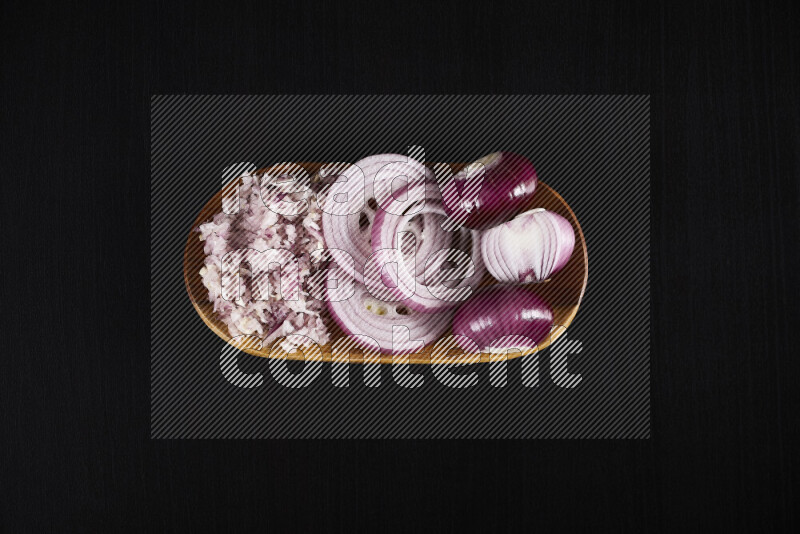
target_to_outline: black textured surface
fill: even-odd
[[[452,530],[464,523],[496,530],[611,527],[626,531],[785,530],[795,527],[797,404],[795,395],[798,296],[798,46],[794,36],[799,11],[788,3],[694,3],[682,10],[637,3],[554,2],[503,7],[498,4],[428,3],[420,10],[405,3],[386,13],[300,0],[286,10],[266,4],[245,8],[225,4],[197,14],[176,6],[108,3],[89,8],[13,1],[3,2],[3,159],[2,198],[4,366],[0,384],[4,428],[1,519],[6,530],[94,531],[104,527],[175,531],[183,527],[270,529],[289,520],[298,531],[397,527]],[[651,94],[653,223],[652,440],[621,442],[441,442],[151,441],[149,437],[148,257],[149,95],[187,93],[330,93],[590,93]]]

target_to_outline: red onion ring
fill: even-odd
[[[391,197],[394,179],[400,176],[406,176],[409,184],[434,179],[433,172],[421,163],[407,156],[396,154],[380,154],[367,157],[346,168],[329,188],[321,194],[322,227],[326,245],[331,251],[334,261],[340,259],[349,266],[354,266],[347,272],[359,282],[363,283],[363,268],[373,249],[371,245],[371,229],[376,210]],[[344,259],[342,252],[349,254],[353,259],[352,264]]]
[[[479,232],[461,228],[453,232],[442,229],[442,223],[448,219],[437,185],[428,182],[423,198],[421,193],[406,195],[413,203],[406,209],[414,215],[392,213],[395,201],[388,201],[387,208],[390,212],[380,210],[376,213],[372,227],[372,243],[373,253],[383,252],[383,257],[373,259],[365,269],[365,282],[373,289],[372,280],[382,279],[385,292],[378,295],[383,299],[401,301],[413,310],[424,313],[432,313],[457,305],[469,296],[468,288],[478,284],[486,270],[481,255],[481,237]],[[441,250],[453,248],[459,243],[464,244],[471,243],[468,251],[461,250],[473,260],[474,272],[453,286],[448,286],[450,290],[463,290],[446,292],[453,299],[443,298],[444,292],[435,297],[428,287],[430,282],[436,283],[441,276],[441,268],[445,261],[455,260],[458,255],[451,253],[437,254]],[[398,239],[405,231],[413,234],[417,245],[416,262],[404,254],[405,250],[399,246]],[[392,280],[381,267],[389,260],[397,265],[397,280]],[[419,235],[411,228],[413,221],[422,216],[423,226]],[[410,286],[416,288],[410,296],[405,289]],[[398,191],[398,195],[406,194],[405,188]],[[412,209],[417,205],[421,205],[425,204],[418,210]]]
[[[356,284],[355,295],[347,300],[337,301],[328,301],[328,307],[333,318],[345,333],[351,337],[357,344],[386,353],[402,353],[415,352],[438,339],[450,328],[455,311],[448,311],[433,315],[423,314],[409,309],[402,304],[386,303],[374,298],[363,284]],[[397,346],[393,346],[393,328],[399,326],[408,328],[406,339],[411,342],[401,343]],[[423,344],[413,343],[420,340]],[[372,341],[365,341],[366,337]]]

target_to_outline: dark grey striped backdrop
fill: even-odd
[[[156,438],[535,438],[648,438],[650,433],[649,386],[650,300],[649,273],[650,199],[649,142],[649,96],[155,96],[151,107],[151,435]],[[426,366],[413,370],[425,377],[424,387],[409,390],[395,385],[389,367],[384,367],[381,387],[365,388],[360,366],[352,367],[349,388],[333,388],[329,364],[309,387],[290,390],[274,382],[266,360],[239,353],[239,367],[245,372],[263,372],[261,386],[245,389],[227,382],[219,365],[224,343],[205,326],[190,304],[182,279],[182,253],[188,229],[202,206],[220,187],[222,169],[245,160],[260,167],[279,161],[355,161],[370,153],[405,152],[410,144],[424,147],[428,161],[469,161],[500,148],[524,154],[535,163],[540,179],[560,193],[575,211],[586,236],[590,265],[589,284],[578,315],[566,334],[569,340],[581,342],[582,351],[569,357],[569,372],[582,374],[582,382],[572,389],[557,387],[548,376],[550,348],[539,355],[540,375],[538,388],[521,387],[521,358],[509,363],[507,388],[492,388],[486,365],[479,365],[480,380],[477,386],[455,390],[441,385]]]

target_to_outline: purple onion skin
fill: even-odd
[[[488,163],[484,163],[485,175],[480,191],[476,198],[458,198],[458,196],[443,193],[445,208],[448,214],[461,222],[467,228],[480,230],[489,228],[512,219],[516,215],[527,208],[529,199],[535,192],[538,181],[536,172],[531,162],[523,156],[510,152],[503,151],[484,156],[480,161],[492,158]],[[463,192],[467,182],[466,168],[452,178],[458,192]]]
[[[454,317],[453,333],[469,337],[482,349],[490,347],[493,341],[505,336],[526,336],[537,344],[550,333],[553,323],[553,310],[544,300],[522,286],[495,285],[480,290],[461,306]]]

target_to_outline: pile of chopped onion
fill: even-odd
[[[213,220],[199,226],[200,239],[204,241],[205,262],[200,274],[218,318],[225,323],[232,337],[247,335],[261,337],[263,346],[268,347],[276,340],[291,334],[299,334],[322,345],[329,341],[329,333],[321,315],[325,305],[321,300],[309,298],[308,290],[302,289],[297,300],[287,300],[276,290],[280,287],[278,270],[273,270],[264,275],[269,277],[270,295],[262,295],[263,300],[256,299],[259,293],[248,264],[241,266],[241,294],[231,301],[223,298],[222,259],[230,252],[245,249],[264,251],[270,249],[287,249],[298,259],[301,287],[305,288],[312,270],[311,253],[325,245],[320,226],[321,213],[315,202],[307,202],[309,208],[299,215],[281,215],[269,209],[262,199],[262,192],[269,196],[268,186],[261,187],[259,176],[246,174],[240,178],[238,212],[232,215],[222,212],[214,216]],[[286,198],[293,201],[309,200],[314,193],[293,193]],[[282,340],[281,347],[289,353],[297,346]]]

